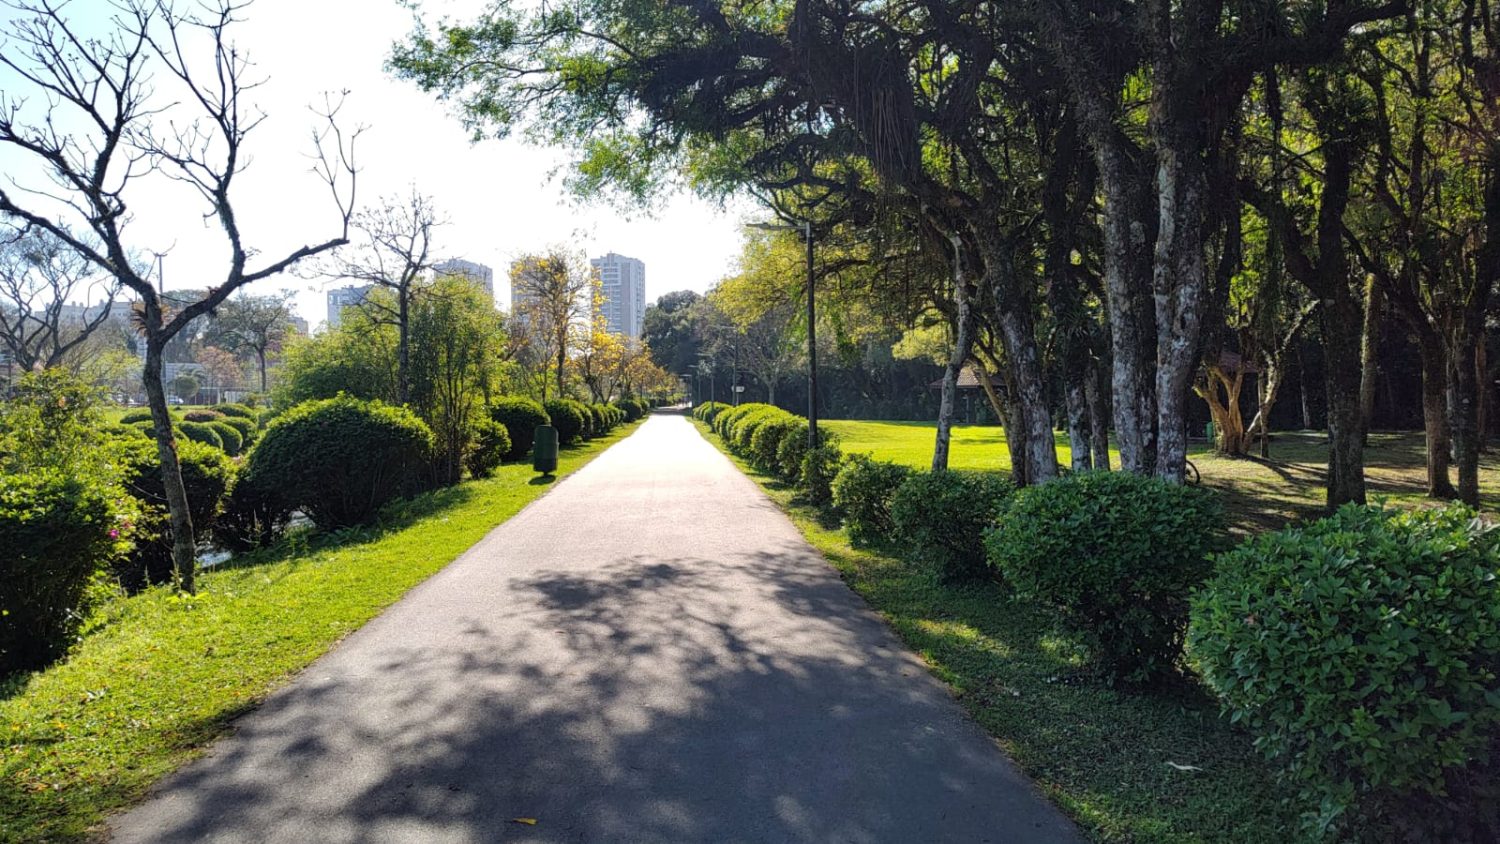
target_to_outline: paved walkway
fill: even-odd
[[[116,842],[477,842],[481,841],[682,842],[1057,842],[1078,840],[1072,826],[1048,804],[759,490],[680,417],[659,415],[514,518],[301,674],[196,762],[164,782],[147,803],[113,820]]]

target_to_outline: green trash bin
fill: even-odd
[[[544,474],[551,474],[556,471],[558,463],[558,440],[557,429],[549,424],[535,427],[533,447],[533,464],[535,471]]]

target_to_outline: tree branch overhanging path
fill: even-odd
[[[237,216],[234,187],[249,162],[249,138],[265,117],[248,99],[257,82],[251,62],[234,44],[233,31],[249,4],[227,0],[180,6],[168,0],[127,0],[112,7],[108,22],[84,20],[75,7],[52,0],[15,0],[6,4],[14,14],[0,48],[0,59],[25,85],[0,93],[0,142],[36,170],[46,187],[11,179],[0,187],[0,215],[21,227],[43,231],[64,243],[95,269],[138,297],[136,319],[145,344],[143,380],[155,428],[173,538],[173,556],[178,587],[192,592],[196,544],[162,377],[164,346],[195,319],[210,313],[238,289],[279,274],[347,242],[355,198],[355,144],[360,131],[339,125],[342,95],[327,95],[315,112],[313,174],[329,191],[335,223],[329,235],[268,259],[257,255]],[[173,183],[199,202],[205,221],[215,224],[228,249],[221,278],[190,304],[173,306],[132,259],[129,199],[141,190],[159,189]],[[102,36],[91,30],[104,22]]]

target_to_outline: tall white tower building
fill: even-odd
[[[492,303],[494,296],[494,270],[487,265],[460,259],[450,259],[434,265],[433,269],[437,274],[463,277],[468,279],[484,290],[490,296]]]
[[[602,288],[600,311],[605,316],[609,332],[637,341],[642,334],[644,313],[646,308],[645,277],[644,263],[639,260],[611,252],[600,258],[591,259],[591,264],[599,272]]]

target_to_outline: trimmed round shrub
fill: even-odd
[[[211,427],[220,438],[223,450],[230,457],[238,456],[241,452],[243,447],[243,437],[239,430],[223,421],[223,420],[204,423]]]
[[[134,593],[147,586],[171,582],[173,578],[172,535],[157,449],[154,441],[134,439],[111,442],[111,457],[120,469],[124,488],[140,505],[139,529],[134,549],[112,567],[116,578],[127,591]],[[222,505],[236,475],[236,465],[222,450],[186,439],[178,443],[178,457],[195,534],[200,537],[208,536],[214,528]]]
[[[534,441],[535,429],[539,426],[550,424],[550,418],[542,405],[534,400],[522,397],[510,396],[496,399],[489,409],[491,419],[506,428],[511,444],[510,449],[505,456],[505,460],[522,460],[530,453]]]
[[[273,516],[301,509],[323,531],[373,523],[381,507],[396,498],[421,491],[431,485],[430,463],[435,445],[434,436],[426,424],[408,410],[379,402],[340,397],[301,404],[286,411],[272,423],[248,458],[244,473],[256,495],[271,498],[262,502]]]
[[[259,430],[254,421],[242,417],[226,416],[217,421],[233,428],[241,435],[242,449],[252,444]]]
[[[503,461],[513,447],[506,426],[489,419],[478,419],[473,426],[473,442],[465,458],[465,464],[471,476],[475,478],[489,478]]]
[[[1189,595],[1211,571],[1211,555],[1224,546],[1223,514],[1216,495],[1207,490],[1126,472],[1077,473],[1017,492],[986,539],[989,561],[1019,594],[1054,609],[1064,626],[1085,642],[1095,662],[1112,680],[1141,684],[1173,672],[1182,651]]]
[[[797,431],[799,418],[784,411],[774,414],[767,414],[761,423],[755,428],[748,445],[748,454],[752,464],[763,471],[770,473],[779,473],[778,452],[784,437]],[[805,422],[802,426],[805,435]]]
[[[207,409],[196,409],[185,412],[182,417],[184,421],[206,423],[217,421],[223,419],[223,414]]]
[[[643,412],[639,406],[629,399],[619,399],[614,404],[624,415],[625,422],[633,422],[641,418]]]
[[[819,507],[831,502],[831,484],[841,467],[843,457],[842,453],[832,441],[825,439],[818,447],[806,450],[804,457],[798,484],[809,503]]]
[[[134,425],[141,422],[152,423],[152,416],[150,410],[136,410],[125,413],[119,420],[122,425]]]
[[[558,433],[559,445],[564,446],[577,442],[583,434],[584,420],[576,402],[553,399],[543,404],[551,423]]]
[[[700,404],[693,409],[692,413],[695,418],[711,424],[716,416],[731,406],[724,403],[714,402],[706,402]]]
[[[210,424],[199,422],[183,422],[179,427],[179,432],[181,436],[191,441],[209,445],[224,451],[226,446],[218,433]]]
[[[223,416],[247,419],[254,423],[258,420],[259,414],[252,408],[242,404],[232,403],[223,403],[217,405],[213,405],[211,409]]]
[[[890,500],[890,516],[895,544],[913,562],[932,567],[946,581],[978,580],[988,573],[985,563],[984,530],[993,524],[1014,489],[1008,478],[993,472],[940,471],[936,472],[913,472],[898,486]]]
[[[62,656],[71,646],[112,561],[129,549],[127,512],[109,484],[57,470],[0,473],[0,547],[6,549],[0,558],[0,673],[41,668]]]
[[[1333,515],[1308,525],[1257,536],[1217,559],[1217,572],[1193,598],[1189,650],[1232,721],[1251,731],[1260,750],[1282,765],[1308,807],[1307,821],[1317,832],[1381,833],[1398,840],[1494,840],[1500,775],[1500,534],[1463,506],[1405,512],[1347,504]]]
[[[891,505],[896,491],[913,472],[912,468],[898,464],[874,460],[864,455],[857,455],[848,460],[839,471],[831,484],[832,502],[841,513],[851,541],[857,545],[870,546],[882,546],[892,543],[895,527],[891,513]]]

